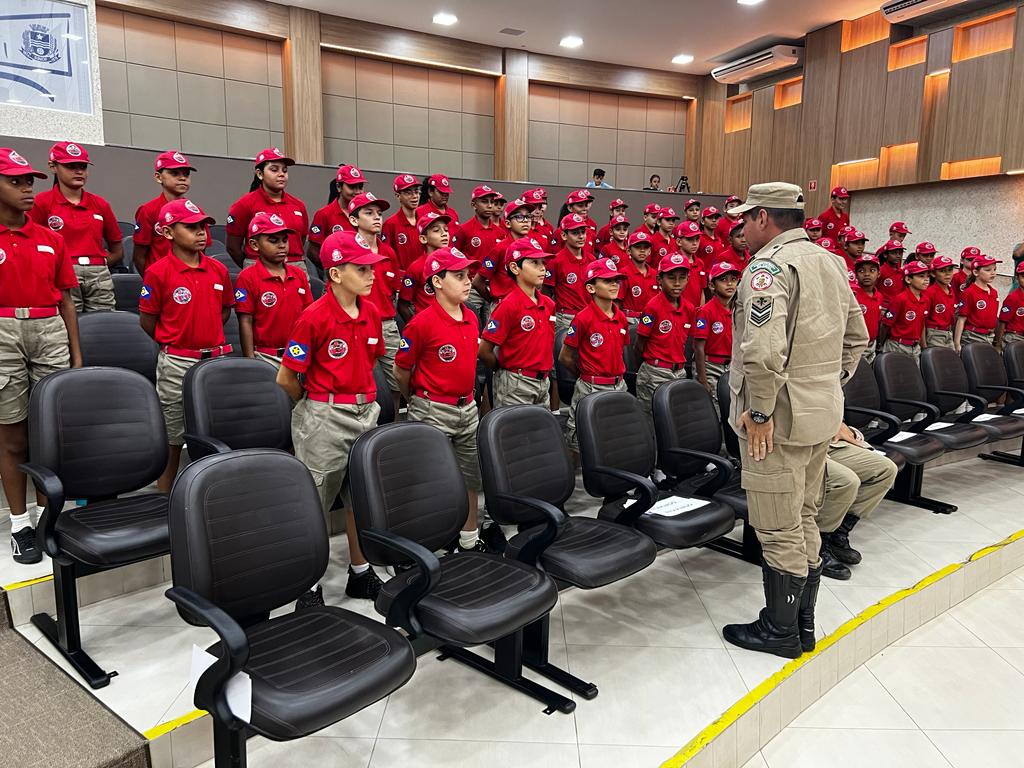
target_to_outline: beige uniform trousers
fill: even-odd
[[[437,427],[448,437],[453,447],[459,468],[464,478],[468,491],[480,491],[481,482],[477,446],[477,429],[479,422],[478,409],[474,400],[462,406],[449,405],[435,402],[414,395],[409,402],[407,414],[410,421],[419,421]]]
[[[258,359],[273,365],[276,371],[280,366],[282,361],[282,357],[261,352],[255,350],[254,355],[255,359]]]
[[[500,368],[493,375],[493,407],[522,404],[529,405],[546,405],[549,401],[550,380],[546,378],[538,379],[531,378]]]
[[[0,424],[14,424],[27,419],[30,388],[48,374],[70,367],[69,340],[63,318],[59,315],[53,317],[32,319],[0,318]]]
[[[75,264],[73,268],[79,282],[78,286],[72,288],[70,292],[77,311],[82,312],[113,310],[115,306],[114,287],[110,271],[106,265],[81,265]]]
[[[829,446],[825,472],[825,498],[818,516],[818,528],[825,533],[835,532],[847,513],[864,520],[872,514],[894,483],[898,470],[896,465],[888,458],[868,449],[842,442]]]
[[[158,355],[156,371],[157,380],[156,386],[165,422],[169,446],[180,446],[184,444],[183,398],[183,379],[188,370],[201,360],[171,355],[161,350]]]
[[[775,444],[774,449],[763,461],[755,462],[748,455],[745,435],[739,437],[742,466],[741,485],[747,491],[748,517],[762,546],[765,561],[772,569],[800,577],[806,576],[809,568],[818,564],[821,541],[816,517],[824,494],[824,476],[828,443],[811,446]]]
[[[952,331],[930,328],[926,328],[926,342],[929,347],[938,347],[953,348],[953,335]]]
[[[867,364],[872,364],[877,354],[876,342],[872,340],[862,354],[862,358]]]
[[[599,385],[588,383],[579,378],[575,385],[567,423],[567,438],[571,447],[578,450],[578,444],[576,436],[576,409],[580,400],[587,395],[599,391],[626,391],[627,387],[623,379],[616,385]]]
[[[575,313],[557,312],[555,315],[555,331],[556,335],[560,331],[568,329],[572,322],[575,316]]]
[[[637,373],[636,386],[637,398],[642,409],[648,416],[652,416],[652,404],[654,393],[659,386],[665,383],[686,378],[685,369],[681,366],[675,371],[650,365],[645,362],[640,365]]]
[[[1003,339],[1003,343],[1004,345],[1016,342],[1024,342],[1024,335],[1008,332],[1004,332]]]
[[[710,394],[716,409],[720,414],[717,391],[717,383],[722,376],[728,373],[729,369],[729,364],[721,364],[705,361],[705,369],[706,379],[710,389]]]
[[[961,345],[963,346],[972,343],[977,343],[992,344],[994,341],[994,333],[984,334],[979,333],[965,329],[962,333],[961,338]]]
[[[920,360],[921,350],[920,344],[915,344],[911,346],[905,345],[893,340],[887,340],[883,347],[883,352],[895,352],[910,356],[918,361]]]
[[[382,320],[382,331],[385,348],[384,354],[379,358],[378,363],[381,367],[388,389],[395,394],[400,390],[394,370],[394,362],[401,338],[396,320],[392,318]]]

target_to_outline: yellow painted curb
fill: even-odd
[[[9,592],[18,589],[29,587],[35,584],[52,581],[54,575],[50,574],[45,576],[12,583],[1,587],[4,591]]]
[[[189,723],[194,721],[206,715],[206,711],[197,709],[177,718],[157,725],[143,732],[143,736],[148,740],[151,741]]]

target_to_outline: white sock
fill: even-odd
[[[35,514],[33,520],[33,526],[36,526],[41,517],[45,510],[45,507],[43,506],[36,505],[35,510]]]
[[[459,547],[462,549],[470,549],[475,546],[479,538],[478,530],[475,528],[466,532],[465,530],[459,532]]]
[[[27,528],[33,528],[29,513],[26,512],[19,515],[10,514],[11,526],[11,533],[13,534]]]
[[[361,574],[366,572],[370,567],[368,563],[366,563],[359,565],[351,564],[350,567],[354,574]]]

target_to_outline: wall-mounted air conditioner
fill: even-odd
[[[967,4],[969,0],[894,0],[881,6],[881,12],[887,21],[892,24],[905,24],[920,17],[948,10],[954,7]]]
[[[717,82],[728,84],[744,83],[776,72],[800,65],[803,60],[804,50],[803,46],[777,45],[770,48],[716,68],[710,73]]]

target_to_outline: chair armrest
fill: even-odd
[[[389,625],[403,628],[414,637],[423,634],[423,629],[414,613],[417,604],[439,584],[441,572],[440,563],[436,555],[418,543],[386,530],[367,528],[359,531],[359,536],[407,557],[414,562],[418,570],[418,578],[412,581],[400,592],[395,596],[389,608],[386,620]]]
[[[215,454],[224,453],[228,453],[232,450],[227,444],[215,438],[196,434],[185,433],[183,438],[188,450],[190,458],[194,460],[200,458]],[[193,447],[201,449],[194,452]]]
[[[545,550],[556,540],[560,530],[567,520],[567,515],[561,510],[549,503],[535,498],[506,493],[496,493],[496,499],[529,507],[543,513],[546,519],[544,529],[536,535],[530,538],[520,551],[517,558],[520,562],[536,567],[539,560]]]
[[[844,411],[869,416],[880,421],[884,421],[887,426],[882,432],[874,436],[870,442],[875,445],[881,445],[902,430],[902,425],[899,419],[895,415],[881,411],[858,406],[854,406],[846,405]]]
[[[978,385],[976,388],[980,391],[989,390],[994,391],[1005,392],[1014,396],[1013,402],[1006,405],[999,409],[998,413],[1007,415],[1024,405],[1024,390],[1016,387],[996,385]]]
[[[165,591],[165,596],[200,623],[213,629],[220,639],[222,652],[215,662],[201,675],[196,686],[195,699],[199,706],[210,711],[221,723],[230,724],[237,721],[227,702],[227,685],[230,679],[244,667],[249,657],[249,646],[248,639],[242,627],[231,616],[204,597],[185,587],[175,586]]]
[[[658,501],[658,489],[650,478],[616,468],[599,466],[594,467],[591,471],[631,483],[641,498],[622,511],[615,520],[616,523],[630,527],[634,527],[637,520],[651,508]]]
[[[933,395],[958,397],[966,400],[974,406],[972,409],[955,419],[955,423],[971,423],[973,419],[987,410],[988,403],[985,399],[978,395],[969,393],[941,390],[934,390]]]
[[[47,501],[45,509],[37,524],[36,541],[51,558],[59,557],[60,551],[55,539],[55,525],[63,509],[65,501],[64,489],[58,476],[49,468],[39,464],[29,462],[19,465],[19,469],[33,479],[38,491],[44,495]]]
[[[690,449],[674,447],[666,450],[669,455],[675,455],[701,459],[714,464],[717,471],[714,478],[697,488],[695,492],[699,495],[711,497],[727,484],[733,475],[733,466],[726,458],[716,454]]]
[[[925,413],[926,415],[924,419],[913,423],[908,427],[907,431],[917,433],[922,432],[939,418],[940,414],[939,408],[927,402],[908,399],[885,397],[886,402],[912,406],[917,409],[918,413]]]

